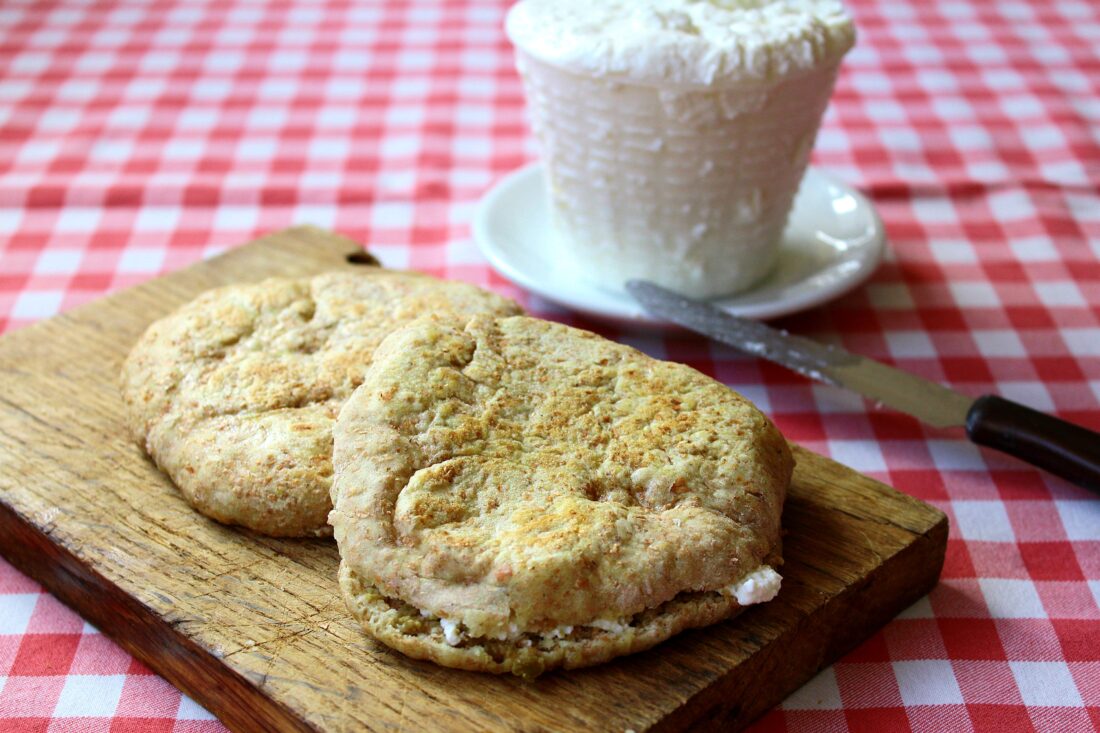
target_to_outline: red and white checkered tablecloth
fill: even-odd
[[[493,181],[535,156],[509,46],[500,30],[505,0],[284,0],[263,4],[240,0],[5,0],[0,6],[0,330],[11,330],[293,223],[316,223],[366,242],[385,264],[468,280],[519,298],[540,315],[579,324],[713,374],[757,401],[789,437],[945,510],[952,521],[947,561],[939,587],[760,721],[758,730],[1088,730],[1100,725],[1100,500],[1075,487],[946,433],[696,338],[656,338],[609,331],[529,298],[489,269],[468,235],[472,206]],[[846,60],[814,161],[870,194],[885,221],[892,253],[867,286],[825,307],[783,320],[783,326],[976,393],[995,392],[1100,430],[1100,6],[1095,1],[849,0],[860,29],[859,43]],[[0,731],[221,731],[219,722],[0,560]]]

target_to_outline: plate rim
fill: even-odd
[[[580,286],[621,302],[624,308],[616,311],[587,307],[566,296],[549,292],[529,272],[516,266],[506,254],[508,248],[498,246],[489,232],[491,220],[505,198],[533,178],[537,178],[537,187],[543,188],[545,179],[541,173],[544,162],[536,159],[508,173],[496,181],[477,201],[472,222],[471,232],[475,245],[496,271],[511,282],[532,294],[566,309],[595,319],[646,328],[671,328],[675,324],[649,315],[624,292],[620,294],[585,284]],[[711,303],[733,315],[760,320],[779,318],[816,307],[850,292],[864,283],[880,265],[885,256],[887,240],[882,219],[872,201],[862,192],[815,166],[808,166],[802,180],[813,177],[855,199],[858,207],[866,212],[870,225],[861,249],[865,254],[858,259],[859,266],[845,277],[826,287],[813,288],[803,295],[772,299],[750,304],[739,305],[730,301],[753,292],[752,288],[732,297],[714,299]],[[545,206],[544,196],[539,205]]]

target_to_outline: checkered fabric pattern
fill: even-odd
[[[941,508],[951,517],[950,543],[941,585],[850,655],[826,670],[758,723],[758,731],[878,730],[1088,730],[1100,725],[1100,500],[1055,478],[847,394],[695,338],[654,338],[609,330],[531,299],[489,269],[468,236],[472,205],[493,181],[536,155],[508,45],[500,29],[505,0],[286,0],[260,4],[244,0],[6,0],[0,7],[0,330],[11,330],[285,226],[308,221],[364,241],[386,264],[474,282],[519,298],[538,314],[586,326],[659,355],[691,364],[741,390],[768,412],[789,437]],[[885,221],[892,253],[866,287],[822,308],[783,320],[784,327],[893,364],[975,395],[991,391],[1100,430],[1100,6],[1093,1],[849,0],[861,31],[858,46],[847,58],[816,149],[815,162],[870,194]],[[220,723],[0,560],[0,730],[221,730]]]

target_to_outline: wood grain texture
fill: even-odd
[[[11,561],[236,730],[503,730],[546,731],[736,729],[764,712],[934,586],[943,563],[948,525],[943,513],[827,459],[796,447],[798,465],[785,514],[784,589],[774,602],[751,609],[735,621],[681,635],[651,651],[588,670],[547,675],[534,682],[455,671],[404,658],[364,637],[345,611],[336,583],[337,552],[330,540],[273,540],[219,525],[194,513],[124,433],[116,378],[123,356],[148,324],[209,287],[277,275],[303,275],[355,265],[345,260],[360,245],[317,229],[299,228],[275,234],[218,257],[0,338],[0,550]]]

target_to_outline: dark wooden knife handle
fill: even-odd
[[[1087,489],[1100,493],[1100,434],[1022,405],[993,395],[985,395],[975,400],[967,415],[966,430],[969,437],[974,443],[993,448],[1018,458]]]

